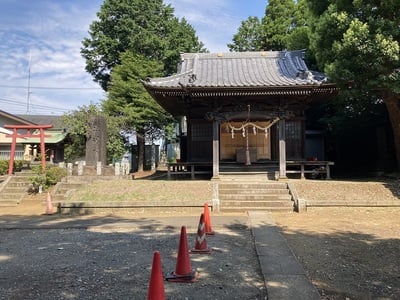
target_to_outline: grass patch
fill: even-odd
[[[114,180],[112,181],[98,181],[83,187],[70,195],[67,202],[80,202],[84,201],[97,202],[135,202],[164,203],[164,204],[173,203],[198,202],[200,205],[212,199],[212,183],[209,181],[198,181],[194,180],[186,181],[154,180]]]

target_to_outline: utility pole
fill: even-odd
[[[28,82],[27,99],[27,109],[26,114],[30,114],[30,97],[31,91],[30,86],[31,68],[31,51],[29,48],[29,54],[28,71]]]

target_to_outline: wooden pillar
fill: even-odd
[[[46,168],[46,154],[45,150],[44,135],[44,129],[42,128],[40,128],[40,142],[41,156],[42,172],[45,172]]]
[[[278,124],[279,142],[279,179],[285,179],[287,178],[286,173],[286,139],[285,134],[286,124],[285,119],[281,119]]]
[[[219,177],[219,123],[217,120],[213,120],[213,177],[215,178]]]
[[[15,128],[14,127],[12,138],[11,150],[9,162],[8,175],[12,175],[13,171],[14,161],[16,146],[17,133],[17,129]]]

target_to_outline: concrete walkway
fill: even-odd
[[[316,288],[311,283],[307,277],[303,268],[294,255],[284,238],[278,230],[271,214],[267,212],[250,211],[249,214],[252,232],[255,240],[256,249],[268,294],[268,300],[284,300],[288,299],[293,300],[299,299],[316,300],[321,298]]]

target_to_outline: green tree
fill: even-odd
[[[328,75],[342,86],[342,97],[346,99],[343,109],[346,111],[350,110],[360,113],[368,107],[375,107],[376,111],[382,100],[387,108],[393,131],[398,165],[400,167],[400,109],[400,74],[399,70],[400,66],[400,31],[398,30],[400,23],[398,12],[400,8],[400,2],[396,1],[358,0],[351,1],[315,0],[307,0],[315,21],[312,28],[311,47],[315,53],[318,64]]]
[[[309,11],[307,5],[304,0],[299,0],[295,2],[295,7],[294,9],[292,23],[293,27],[290,31],[287,37],[286,42],[286,49],[291,50],[307,49],[307,57],[310,58],[312,57],[312,53],[309,50],[310,41],[309,39],[310,33],[310,29],[309,24],[311,20]]]
[[[101,111],[100,108],[93,104],[80,107],[76,110],[68,114],[63,115],[62,118],[63,127],[67,128],[69,138],[69,142],[65,146],[64,153],[64,157],[67,162],[72,162],[75,160],[80,159],[86,155],[86,140],[89,130],[89,116],[94,115],[100,115],[106,117],[107,129],[107,162],[110,163],[115,159],[119,159],[126,150],[125,147],[126,140],[120,128],[121,126],[121,120],[110,116]]]
[[[296,50],[309,48],[309,25],[308,27],[309,17],[308,8],[304,0],[300,0],[295,2],[293,0],[279,1],[272,0],[267,3],[265,15],[261,21],[256,17],[250,17],[241,23],[237,33],[233,37],[233,43],[227,45],[231,51],[249,51],[272,50]],[[312,60],[312,55],[307,51],[307,58]]]
[[[163,0],[105,0],[97,14],[98,19],[91,23],[89,31],[90,36],[82,41],[81,55],[86,59],[86,71],[93,75],[95,81],[99,82],[103,89],[107,91],[111,72],[114,66],[120,64],[120,54],[127,50],[164,63],[165,73],[168,74],[176,69],[180,52],[186,52],[199,51],[203,49],[203,44],[199,42],[194,30],[184,19],[179,20],[174,16],[172,6],[163,4]]]
[[[237,33],[233,37],[233,42],[227,45],[230,51],[238,51],[236,52],[245,51],[258,51],[263,50],[261,43],[262,38],[261,37],[262,30],[261,21],[256,17],[250,17],[246,20],[241,22],[241,26],[239,28]]]
[[[86,69],[102,87],[106,91],[110,90],[109,97],[103,106],[106,112],[119,117],[123,124],[125,132],[135,132],[138,140],[139,152],[139,170],[143,168],[144,152],[144,143],[146,136],[158,135],[165,124],[166,114],[144,90],[139,80],[144,79],[152,74],[162,75],[169,75],[176,71],[181,52],[194,52],[205,51],[202,44],[198,39],[192,26],[184,19],[179,19],[174,16],[172,6],[163,4],[163,0],[105,0],[97,15],[99,19],[92,22],[89,33],[90,37],[84,39],[81,54],[86,60]],[[149,64],[153,69],[150,73]]]
[[[139,152],[139,161],[138,163],[139,171],[143,170],[144,147],[146,139],[151,142],[162,136],[163,131],[161,130],[173,121],[172,117],[164,111],[161,107],[150,95],[145,89],[141,81],[148,77],[155,77],[161,74],[164,66],[157,61],[149,59],[141,55],[130,52],[126,52],[121,55],[121,63],[113,68],[111,75],[111,80],[108,99],[104,101],[102,105],[105,112],[117,118],[121,121],[122,130],[127,133],[135,133]]]
[[[287,43],[288,37],[295,27],[294,20],[294,15],[296,6],[294,0],[269,0],[266,9],[264,18],[262,20],[262,47],[266,50],[277,50],[275,51],[283,50],[287,48]]]

